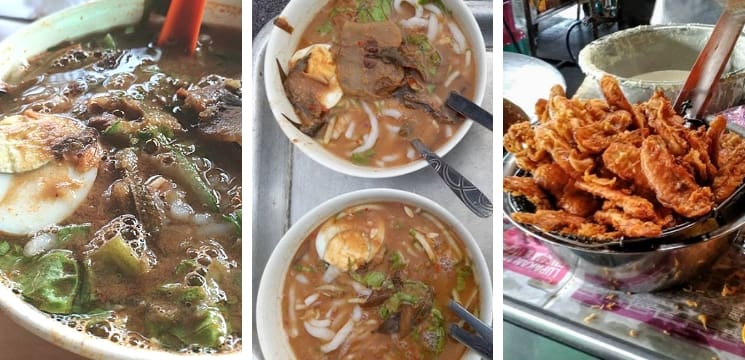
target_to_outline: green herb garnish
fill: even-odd
[[[360,165],[367,165],[369,164],[371,159],[375,154],[375,153],[374,149],[369,149],[363,152],[353,153],[351,157],[351,161],[355,164]]]

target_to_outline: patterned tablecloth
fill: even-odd
[[[504,274],[503,280],[505,296],[546,310],[557,318],[572,321],[588,327],[593,331],[624,340],[675,359],[745,359],[745,345],[741,336],[745,322],[745,255],[742,245],[734,245],[714,263],[709,271],[685,285],[662,292],[633,294],[605,289],[586,283],[572,274],[562,262],[555,257],[540,242],[517,229],[505,224],[503,260]],[[741,232],[734,244],[742,244]]]

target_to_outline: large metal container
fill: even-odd
[[[647,101],[657,88],[663,90],[668,98],[675,99],[685,80],[665,81],[636,80],[631,77],[651,72],[673,70],[690,71],[699,53],[706,43],[713,29],[712,25],[685,24],[677,25],[642,26],[620,31],[593,41],[582,49],[579,55],[579,65],[586,77],[574,96],[581,98],[597,98],[602,96],[598,86],[599,79],[606,73],[618,78],[620,85],[628,99],[633,103]],[[732,56],[712,97],[707,113],[714,113],[739,104],[743,103],[743,88],[745,88],[745,41],[742,33],[733,51]]]
[[[590,283],[611,289],[635,292],[649,292],[664,289],[681,283],[704,271],[717,257],[723,253],[737,236],[745,220],[745,208],[740,204],[734,205],[731,210],[741,213],[737,216],[732,216],[728,223],[711,231],[680,243],[652,246],[642,249],[634,247],[627,250],[618,247],[608,248],[589,248],[558,241],[562,236],[550,236],[536,227],[522,225],[512,220],[511,215],[516,209],[515,203],[511,201],[511,196],[504,195],[504,207],[505,215],[513,224],[532,236],[542,241],[552,253],[558,257],[579,277]],[[516,175],[519,169],[513,155],[509,154],[505,159],[503,168],[505,176]]]

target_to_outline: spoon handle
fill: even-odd
[[[486,195],[481,192],[478,188],[456,170],[452,168],[435,153],[430,150],[418,139],[412,139],[411,143],[443,180],[447,185],[473,213],[480,217],[487,218],[493,214],[493,205]]]

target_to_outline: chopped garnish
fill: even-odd
[[[351,159],[354,164],[361,165],[367,165],[369,164],[371,159],[375,154],[375,153],[374,149],[369,149],[367,150],[362,152],[354,153],[352,154]]]
[[[583,319],[583,322],[586,324],[588,324],[596,318],[596,313],[591,313]]]

